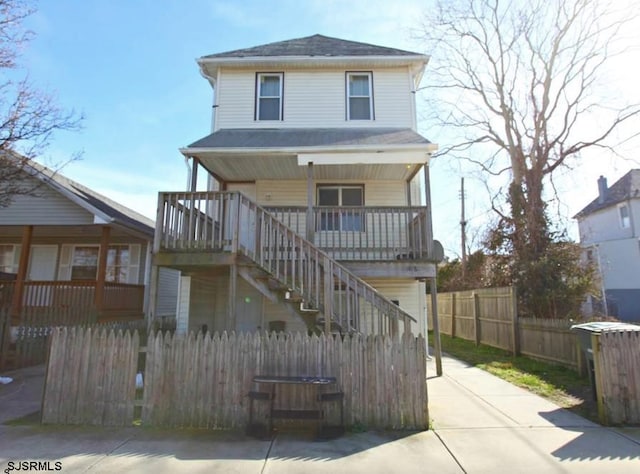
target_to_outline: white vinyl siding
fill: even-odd
[[[307,181],[297,181],[261,180],[256,183],[256,199],[259,204],[265,206],[307,206]],[[406,182],[400,181],[361,181],[337,182],[333,181],[325,183],[318,181],[314,181],[314,196],[316,192],[316,187],[325,184],[350,186],[348,185],[364,185],[364,201],[366,206],[407,206],[407,199]]]
[[[180,271],[165,267],[160,267],[158,274],[158,290],[156,308],[156,317],[175,317],[176,312],[178,285],[180,275]]]
[[[400,307],[416,319],[419,323],[412,323],[412,332],[416,335],[424,332],[423,327],[426,311],[426,296],[424,292],[424,285],[415,280],[403,279],[381,279],[379,280],[367,280],[367,282],[379,291],[382,295],[391,300],[398,300]],[[399,329],[403,331],[402,324]]]
[[[277,124],[279,128],[312,127],[362,127],[365,122],[367,127],[396,127],[415,128],[414,110],[413,103],[416,97],[412,94],[410,75],[408,68],[372,69],[374,80],[375,121],[346,121],[345,80],[346,69],[328,70],[316,70],[294,69],[283,71],[286,81],[283,100],[284,109],[283,120]],[[220,80],[217,87],[216,129],[225,128],[273,128],[273,122],[255,120],[255,89],[256,71],[252,70],[224,69],[220,74]]]
[[[27,195],[16,196],[9,207],[0,207],[0,222],[4,225],[74,225],[93,224],[94,216],[62,195],[47,186],[43,185],[39,187],[33,196]]]

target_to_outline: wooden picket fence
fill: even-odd
[[[499,287],[444,293],[438,293],[438,313],[441,333],[510,351],[515,354],[519,354],[572,368],[582,374],[586,373],[584,354],[579,346],[577,335],[570,330],[571,321],[564,319],[555,319],[519,318],[517,310],[517,299],[514,287]],[[430,299],[427,299],[430,328],[432,327]]]
[[[636,425],[640,424],[640,328],[636,331],[624,331],[620,332],[604,331],[599,335],[592,335],[592,341],[598,408],[600,421],[604,424],[619,424]]]
[[[256,387],[252,380],[255,374],[285,375],[336,376],[339,389],[345,393],[344,406],[346,425],[360,424],[370,428],[426,429],[428,425],[426,380],[426,350],[424,338],[407,335],[401,339],[388,336],[318,336],[266,333],[176,335],[158,333],[150,337],[146,348],[139,348],[139,339],[136,334],[61,328],[53,334],[44,394],[43,423],[114,425],[130,425],[134,420],[134,407],[140,406],[142,424],[157,427],[190,427],[214,429],[244,428],[248,421],[248,392]],[[316,387],[288,386],[277,397],[278,407],[287,410],[304,407],[314,402]],[[146,355],[137,370],[143,373],[144,387],[136,400],[135,377],[139,349]],[[338,416],[338,407],[327,407],[327,418],[334,419]],[[256,407],[256,417],[266,417],[265,407]]]

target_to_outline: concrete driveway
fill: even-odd
[[[417,473],[561,472],[565,473],[640,472],[640,429],[613,429],[602,427],[558,407],[552,403],[451,358],[445,358],[443,364],[445,375],[437,378],[431,362],[428,368],[429,407],[434,429],[426,432],[381,432],[349,433],[336,440],[316,442],[302,434],[279,434],[271,441],[256,440],[239,433],[185,430],[113,429],[62,426],[42,426],[35,423],[0,425],[0,468],[4,473],[11,463],[16,467],[20,461],[50,462],[39,467],[55,468],[58,461],[62,472],[155,472],[304,473],[328,472]],[[39,409],[43,368],[31,368],[10,374],[15,383],[0,387],[0,421],[22,416]]]

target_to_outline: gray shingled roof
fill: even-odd
[[[640,198],[640,169],[632,169],[607,189],[605,199],[601,201],[599,196],[573,217],[575,218],[581,218],[600,210],[627,200],[633,198]]]
[[[131,229],[138,231],[151,237],[153,236],[155,226],[153,221],[138,213],[66,177],[61,174],[33,161],[31,161],[22,168],[27,172],[55,189],[61,189],[71,194],[72,199],[79,205],[93,214],[95,209],[111,218],[115,222]]]
[[[428,140],[411,129],[400,128],[291,128],[289,129],[221,129],[189,145],[188,148],[276,148],[352,146],[425,145],[430,144]]]
[[[315,34],[317,35],[283,41],[204,56],[206,58],[259,57],[294,56],[326,56],[330,57],[345,56],[424,56],[421,54],[398,49],[351,41]]]

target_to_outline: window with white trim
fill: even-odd
[[[282,120],[282,114],[283,104],[282,100],[283,92],[283,83],[284,73],[258,73],[256,77],[256,103],[255,107],[256,111],[255,116],[258,121],[277,121]]]
[[[353,231],[362,232],[364,228],[364,216],[359,208],[364,205],[364,186],[360,185],[352,185],[348,186],[338,185],[323,185],[317,187],[317,202],[319,207],[327,207],[330,209],[320,209],[320,215],[319,230],[324,231]]]
[[[0,272],[9,273],[13,273],[14,269],[14,245],[6,245],[2,244],[4,245],[0,245]]]
[[[629,228],[630,226],[630,219],[629,208],[627,204],[622,204],[618,206],[619,213],[620,225],[623,228]]]
[[[99,253],[99,246],[75,246],[73,249],[73,254],[71,262],[71,280],[95,280],[97,276]],[[107,262],[105,280],[111,282],[127,283],[129,274],[130,256],[130,250],[128,245],[113,245],[109,247],[107,254]]]
[[[373,120],[372,72],[347,72],[346,76],[347,112],[347,120]]]

